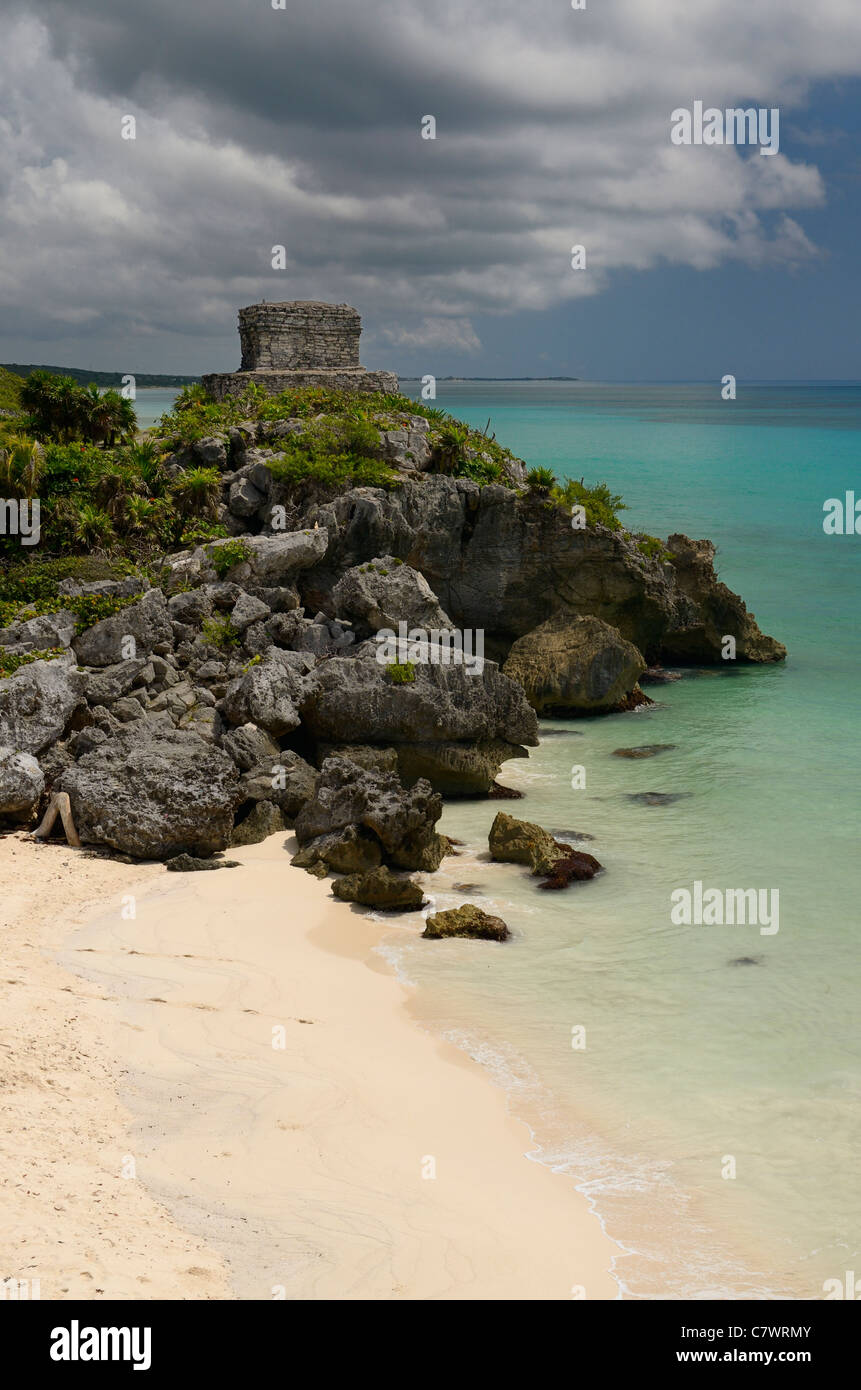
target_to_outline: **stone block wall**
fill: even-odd
[[[239,311],[239,327],[242,355],[240,371],[258,371],[318,369],[355,369],[359,367],[360,314],[348,305],[297,301],[247,306]]]

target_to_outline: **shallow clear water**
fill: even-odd
[[[410,928],[393,929],[388,945],[404,972],[420,985],[417,1011],[483,1059],[512,1090],[513,1107],[530,1121],[544,1160],[564,1164],[592,1197],[609,1230],[630,1251],[618,1268],[625,1289],[638,1296],[823,1295],[822,1284],[861,1262],[861,1204],[855,1175],[861,1143],[861,1046],[857,1021],[861,966],[858,932],[858,610],[861,538],[824,535],[822,503],[860,483],[861,388],[854,386],[747,386],[740,401],[723,403],[714,387],[440,383],[438,404],[495,434],[531,463],[608,484],[628,501],[627,524],[664,536],[676,529],[717,542],[719,574],[790,650],[786,666],[713,670],[649,690],[657,706],[622,716],[544,724],[541,748],[503,768],[502,781],[527,793],[520,803],[450,803],[442,827],[466,843],[427,885],[442,906],[468,900],[494,904],[514,930],[510,944],[418,941]],[[540,892],[522,869],[486,862],[487,831],[499,808],[561,830],[586,832],[607,873],[559,894]],[[756,925],[675,927],[670,920],[670,893],[699,879],[708,887],[779,889],[779,932],[764,936]],[[645,743],[674,744],[674,749],[640,762],[614,757],[614,748]],[[672,804],[651,807],[628,798],[649,791],[683,794]],[[573,765],[586,768],[586,789],[571,789]],[[572,1027],[585,1027],[586,1050],[572,1048]]]
[[[138,388],[134,404],[138,423],[138,428],[142,430],[150,428],[164,414],[170,411],[179,392],[177,388],[157,388]]]

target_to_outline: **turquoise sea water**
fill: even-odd
[[[470,942],[426,943],[406,927],[391,932],[387,948],[419,987],[417,1011],[477,1055],[511,1090],[513,1109],[531,1122],[539,1155],[565,1168],[591,1196],[610,1233],[628,1249],[617,1270],[624,1289],[636,1297],[783,1295],[822,1298],[824,1281],[861,1267],[861,1200],[857,1179],[861,1139],[861,946],[859,918],[859,637],[861,537],[824,535],[822,502],[861,485],[861,386],[851,385],[742,386],[737,402],[723,402],[715,386],[612,386],[572,383],[440,383],[437,404],[495,435],[531,464],[552,466],[559,475],[606,481],[627,500],[626,523],[663,537],[675,530],[716,541],[719,573],[790,652],[785,666],[714,670],[650,690],[656,707],[600,720],[550,721],[529,760],[507,763],[501,779],[527,795],[501,808],[556,829],[589,833],[606,874],[559,894],[540,892],[520,869],[487,863],[487,830],[500,803],[452,803],[445,810],[443,829],[466,843],[429,885],[440,906],[471,899],[500,909],[515,934],[505,947]],[[761,936],[757,926],[673,926],[669,893],[697,880],[710,887],[779,889],[779,932]],[[673,743],[675,749],[643,762],[616,758],[612,749],[642,743]],[[642,790],[685,794],[673,804],[649,807],[627,799]],[[572,790],[572,766],[586,768],[586,789]],[[585,1051],[571,1047],[574,1027],[585,1027]]]
[[[785,666],[712,670],[650,691],[655,707],[599,720],[549,721],[528,761],[507,763],[500,780],[527,793],[520,803],[450,803],[442,827],[465,844],[427,884],[441,907],[472,900],[501,912],[514,932],[508,944],[421,941],[414,918],[390,927],[385,950],[418,986],[415,1011],[486,1064],[534,1131],[536,1156],[572,1174],[622,1248],[617,1273],[625,1294],[637,1297],[823,1296],[823,1282],[861,1268],[861,1107],[859,841],[861,536],[826,536],[822,529],[824,499],[861,489],[861,385],[744,385],[736,402],[721,401],[718,386],[439,382],[437,404],[497,437],[530,463],[609,485],[627,501],[626,524],[662,537],[677,530],[716,542],[718,573],[790,652]],[[499,807],[549,827],[587,833],[606,873],[560,894],[540,892],[522,869],[488,863],[487,830]],[[779,932],[761,936],[756,926],[673,926],[669,893],[697,880],[709,887],[779,890]],[[674,750],[638,763],[614,757],[613,748],[644,743],[674,744]],[[168,407],[172,393],[141,392],[137,403],[144,424]],[[645,806],[628,798],[644,790],[685,794],[669,806]],[[572,790],[572,766],[586,768],[586,789]],[[585,1028],[585,1050],[572,1048],[573,1028]]]

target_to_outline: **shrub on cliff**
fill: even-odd
[[[270,473],[275,481],[292,486],[311,480],[328,489],[341,490],[348,487],[367,486],[390,488],[401,483],[398,475],[380,460],[379,432],[367,421],[348,418],[342,419],[325,419],[313,422],[300,434],[287,439],[284,455],[269,464]]]

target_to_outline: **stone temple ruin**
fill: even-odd
[[[292,387],[319,385],[340,389],[369,392],[397,392],[398,376],[392,372],[366,370],[359,362],[360,314],[347,304],[294,301],[278,303],[258,303],[239,310],[239,327],[242,357],[238,372],[209,374],[203,377],[203,386],[218,400],[242,394],[250,384],[261,385],[272,395]]]

